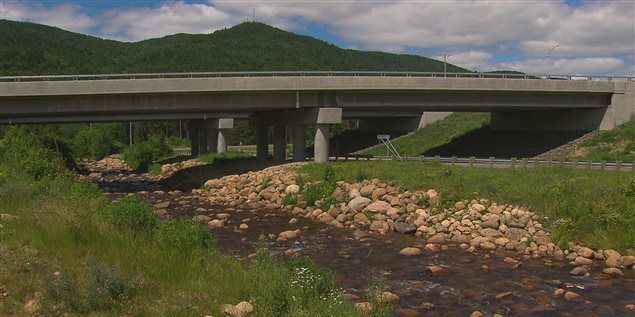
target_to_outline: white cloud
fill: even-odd
[[[112,10],[107,12],[101,17],[102,21],[101,31],[104,36],[127,41],[134,41],[180,33],[209,33],[224,27],[231,26],[233,19],[227,14],[208,4],[189,4],[182,1],[176,2],[167,2],[156,8],[139,8]]]
[[[472,70],[484,71],[491,70],[494,68],[492,64],[492,54],[484,51],[465,51],[467,52],[451,53],[447,58],[448,62]]]
[[[617,74],[628,75],[623,72],[628,71],[623,60],[613,57],[590,57],[586,58],[561,58],[557,59],[545,58],[532,58],[523,60],[501,63],[503,69],[511,69],[534,74],[557,74],[576,75],[613,74]]]
[[[27,2],[7,1],[0,1],[0,18],[5,19],[19,21],[25,21],[49,25],[72,31],[85,33],[98,24],[95,19],[83,13],[81,7],[77,5],[69,3],[61,4],[51,7],[47,7],[41,4]]]

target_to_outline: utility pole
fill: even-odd
[[[255,22],[255,8],[253,8],[252,11],[252,22]]]
[[[132,122],[129,122],[129,146],[131,147],[133,143],[133,129]]]
[[[444,52],[438,55],[443,56],[444,70],[444,77],[447,77],[447,57],[450,55],[446,52]]]
[[[179,138],[181,139],[183,138],[182,133],[182,121],[179,120]]]

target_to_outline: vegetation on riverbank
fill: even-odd
[[[582,143],[579,148],[570,155],[571,159],[601,161],[610,161],[635,162],[635,117],[612,130],[606,131],[602,131],[588,140]]]
[[[27,310],[37,310],[41,315],[176,316],[222,315],[220,305],[248,300],[254,307],[254,316],[366,316],[343,297],[330,273],[319,269],[309,260],[303,258],[282,262],[269,256],[263,251],[247,266],[215,250],[213,236],[198,224],[187,220],[159,222],[153,208],[132,197],[127,197],[113,203],[100,193],[96,185],[75,180],[72,172],[67,170],[63,177],[56,173],[64,166],[51,155],[34,155],[29,157],[36,168],[28,170],[21,169],[23,162],[14,157],[19,147],[25,153],[41,147],[40,142],[44,137],[17,129],[0,142],[0,147],[10,152],[0,151],[0,237],[0,289],[9,295],[0,301],[0,315],[21,315]],[[385,310],[379,309],[376,315],[385,315]],[[36,142],[17,142],[29,139]]]
[[[544,217],[555,241],[562,245],[570,241],[574,241],[596,248],[617,248],[633,254],[635,247],[635,194],[635,177],[633,173],[603,171],[591,171],[560,168],[496,169],[450,167],[432,163],[375,161],[311,164],[302,168],[300,172],[307,173],[307,180],[322,180],[326,171],[332,175],[333,179],[354,182],[366,179],[378,178],[385,181],[393,180],[404,189],[434,189],[440,192],[442,204],[446,208],[463,199],[476,199],[485,198],[501,203],[521,205]]]
[[[489,114],[485,113],[467,113],[457,112],[443,119],[429,125],[412,133],[393,140],[391,141],[397,150],[402,155],[421,155],[434,148],[450,142],[455,138],[482,127],[489,123]],[[386,149],[384,145],[379,145],[363,150],[357,153],[367,155],[386,155]]]

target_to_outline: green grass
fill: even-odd
[[[489,123],[489,114],[483,113],[463,113],[457,112],[443,119],[429,125],[412,133],[391,141],[397,150],[402,155],[421,155],[431,149],[450,142],[455,138],[459,137],[473,130],[480,128]],[[370,155],[386,155],[386,149],[384,145],[378,145],[359,152],[359,154]]]
[[[25,178],[0,181],[0,212],[8,212],[20,218],[4,223],[0,231],[0,284],[12,295],[0,302],[0,316],[21,315],[24,302],[36,297],[41,304],[40,315],[149,316],[221,316],[220,305],[248,300],[256,306],[253,316],[365,316],[342,297],[331,274],[318,268],[310,260],[301,258],[283,262],[262,252],[247,266],[215,250],[213,237],[198,224],[188,220],[182,221],[157,222],[153,210],[133,198],[127,198],[112,204],[98,190],[95,185],[66,180],[47,180],[36,182]],[[383,308],[376,316],[384,316],[388,313]]]
[[[635,118],[609,131],[603,131],[581,144],[579,149],[572,155],[571,159],[580,159],[598,161],[612,161],[635,162]]]
[[[205,154],[198,157],[199,161],[210,164],[220,164],[235,161],[254,158],[252,156],[246,153],[238,152],[227,152],[223,153],[215,153]]]
[[[442,199],[443,206],[451,206],[460,199],[485,198],[498,203],[519,204],[547,219],[541,221],[552,231],[554,239],[561,245],[569,241],[575,241],[596,248],[613,248],[633,253],[635,246],[635,173],[607,171],[593,171],[558,168],[500,169],[448,167],[433,163],[409,162],[367,161],[306,165],[301,171],[308,174],[308,180],[321,180],[328,166],[335,174],[335,179],[356,182],[362,179],[378,178],[385,181],[393,180],[404,189],[428,189],[433,188],[439,191]]]

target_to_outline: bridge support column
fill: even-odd
[[[342,117],[342,108],[302,108],[290,110],[258,113],[254,115],[253,119],[257,126],[265,126],[274,125],[274,160],[280,161],[285,158],[286,148],[285,127],[299,125],[305,127],[301,128],[294,128],[294,160],[302,160],[304,153],[299,152],[304,146],[306,141],[301,139],[300,135],[307,135],[299,130],[305,131],[307,125],[314,124],[317,126],[315,147],[315,162],[324,162],[328,161],[329,153],[329,145],[328,132],[330,124],[340,124]],[[258,148],[262,148],[266,140],[261,140],[260,135],[266,134],[259,129],[258,138]]]
[[[264,125],[256,125],[256,156],[258,160],[268,160],[268,126]]]
[[[220,130],[212,129],[206,131],[207,139],[206,145],[207,149],[207,153],[216,153],[217,151],[217,135]]]
[[[221,129],[217,130],[217,148],[214,149],[219,153],[223,153],[227,152],[227,148],[226,137],[227,130],[225,129]]]
[[[208,144],[208,130],[203,129],[199,129],[198,131],[199,137],[199,153],[201,154],[205,154],[209,153]]]
[[[189,128],[190,126],[190,130],[192,149],[192,156],[197,156],[206,153],[215,153],[221,150],[226,151],[226,144],[225,133],[222,137],[222,148],[218,142],[221,138],[219,135],[228,129],[233,128],[233,118],[215,118],[217,119],[197,120],[190,121]]]
[[[292,125],[292,134],[293,140],[292,144],[293,150],[293,162],[300,162],[306,160],[306,141],[307,125]]]
[[[195,157],[199,156],[200,152],[199,143],[199,130],[191,125],[190,126],[190,136],[191,150],[191,154],[194,158]]]
[[[274,126],[274,138],[273,142],[274,148],[274,153],[273,157],[274,161],[279,162],[286,160],[286,126],[283,124],[279,124]]]
[[[314,147],[314,161],[318,163],[323,163],[328,162],[329,156],[329,128],[328,124],[317,124],[316,129]]]

